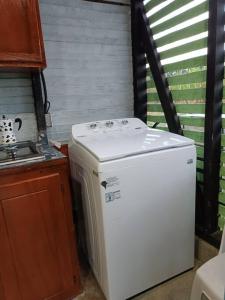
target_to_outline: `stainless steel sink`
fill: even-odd
[[[42,160],[46,157],[41,153],[39,152],[36,146],[36,144],[30,141],[27,141],[23,142],[18,142],[14,144],[6,145],[0,145],[0,166],[5,165],[13,164],[22,162],[26,162],[34,160]]]

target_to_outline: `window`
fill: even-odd
[[[168,80],[169,86],[185,136],[194,139],[197,147],[197,180],[203,190],[204,147],[204,128],[206,88],[207,54],[208,20],[209,16],[208,7],[208,0],[145,0],[144,2],[147,16],[149,21],[165,73]],[[159,122],[158,128],[168,131],[167,126],[149,66],[147,65],[148,120],[148,125],[152,126],[155,122]],[[222,152],[221,150],[221,177],[220,186],[221,190],[219,198],[219,226],[222,228],[225,224],[225,121],[223,118]]]

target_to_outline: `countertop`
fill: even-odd
[[[19,161],[12,164],[4,165],[5,164],[0,165],[0,171],[2,170],[9,169],[13,169],[22,167],[27,166],[39,164],[45,162],[55,161],[56,160],[66,158],[66,156],[52,146],[46,145],[41,147],[41,154],[45,155],[44,156],[44,158],[41,158],[37,160],[34,159],[34,160],[25,161],[21,162]]]

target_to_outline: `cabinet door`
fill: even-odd
[[[64,207],[59,174],[54,174],[42,178],[27,180],[14,184],[0,186],[0,245],[0,296],[2,291],[4,295],[4,300],[58,300],[67,299],[74,289],[73,274],[73,265],[71,253],[71,244]]]
[[[46,66],[41,27],[38,3],[38,0],[0,0],[0,35],[1,39],[0,48],[0,67],[38,67],[42,68]]]

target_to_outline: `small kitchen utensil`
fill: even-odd
[[[22,121],[20,118],[12,119],[7,119],[5,115],[4,114],[1,120],[0,118],[0,143],[3,144],[13,144],[17,142],[15,133],[14,132],[14,123],[19,123],[18,130],[18,131],[20,130],[22,125]]]

